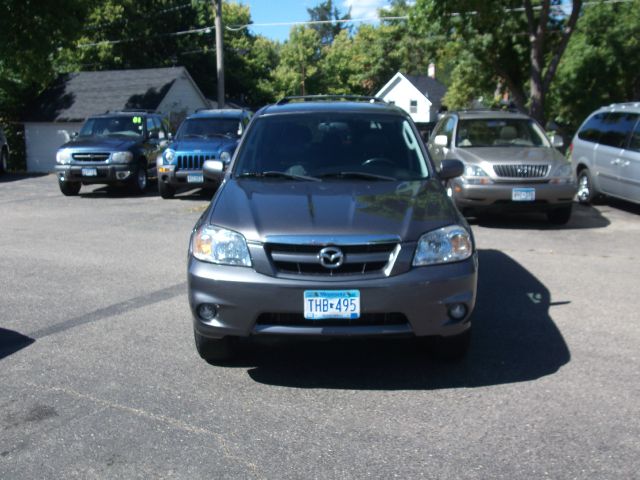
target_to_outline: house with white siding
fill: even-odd
[[[376,96],[405,110],[417,124],[425,124],[437,121],[442,105],[442,99],[446,92],[446,86],[435,79],[435,68],[430,65],[429,75],[408,75],[398,72],[377,92]]]
[[[89,116],[106,112],[133,109],[153,110],[166,115],[172,125],[176,125],[187,115],[201,108],[209,108],[209,103],[188,72],[184,67],[87,72],[80,72],[62,75],[37,98],[24,116],[27,168],[28,172],[50,172],[54,170],[56,149],[69,140],[74,133],[79,131],[83,123]]]

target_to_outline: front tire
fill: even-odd
[[[160,180],[158,180],[158,187],[160,196],[164,199],[170,199],[174,198],[176,192],[176,188],[170,184],[164,182]]]
[[[202,336],[194,329],[195,346],[201,358],[208,362],[213,363],[227,361],[233,358],[235,351],[233,338],[228,337],[224,337],[220,339],[215,339]]]
[[[6,173],[8,170],[8,153],[6,149],[3,149],[0,154],[0,174]]]
[[[555,225],[564,225],[568,223],[570,219],[572,211],[572,206],[570,205],[568,206],[554,209],[547,212],[547,217],[549,222]]]
[[[59,187],[61,192],[66,196],[74,196],[78,195],[81,188],[81,182],[76,182],[60,181],[59,179]]]
[[[139,194],[143,194],[147,188],[148,182],[147,171],[144,165],[140,164],[137,169],[133,177],[130,182],[130,189],[132,193]]]
[[[580,204],[591,204],[598,195],[598,193],[594,187],[592,177],[588,168],[583,168],[578,174],[578,185],[577,198]]]

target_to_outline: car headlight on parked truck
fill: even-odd
[[[493,182],[483,168],[477,165],[466,165],[462,178],[466,183],[473,184],[489,184]]]
[[[225,265],[251,267],[252,263],[245,238],[240,234],[233,231],[208,225],[203,225],[196,229],[192,235],[191,244],[191,251],[194,257],[199,260],[210,263]]]
[[[124,152],[116,152],[112,153],[111,158],[111,163],[129,163],[133,159],[133,155],[131,152],[127,151],[122,151]]]
[[[413,262],[413,266],[423,266],[455,262],[464,260],[470,257],[473,252],[473,245],[470,233],[463,226],[453,225],[429,232],[421,236],[418,242],[414,256]]]
[[[222,151],[219,158],[224,164],[228,164],[229,163],[231,159],[231,155],[229,152],[225,151]]]
[[[551,183],[554,184],[570,184],[574,182],[572,167],[570,163],[566,163],[558,166],[552,171],[551,178],[552,176]]]
[[[70,150],[66,149],[62,149],[57,151],[56,156],[56,163],[62,165],[66,165],[71,163],[71,154]]]
[[[168,148],[164,151],[163,155],[163,159],[165,164],[171,164],[175,158],[175,152],[172,148]]]

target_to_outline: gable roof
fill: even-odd
[[[133,108],[155,110],[160,104],[175,81],[183,75],[188,78],[204,101],[204,97],[184,67],[173,67],[171,68],[161,68],[84,72],[80,72],[61,75],[41,94],[37,97],[25,114],[24,121],[47,122],[82,121],[94,114]]]
[[[443,97],[447,91],[447,87],[437,80],[426,75],[405,75],[398,71],[387,84],[380,89],[376,96],[384,97],[387,94],[399,83],[404,79],[408,81],[423,95],[431,102],[436,111],[440,109]]]

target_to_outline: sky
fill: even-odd
[[[250,7],[251,17],[254,24],[292,22],[310,20],[306,9],[316,7],[322,0],[236,0],[240,3]],[[335,4],[343,14],[351,7],[351,18],[377,18],[377,10],[389,4],[389,0],[333,0]],[[252,32],[262,35],[272,39],[282,41],[288,38],[291,25],[285,26],[255,26],[251,28]]]

